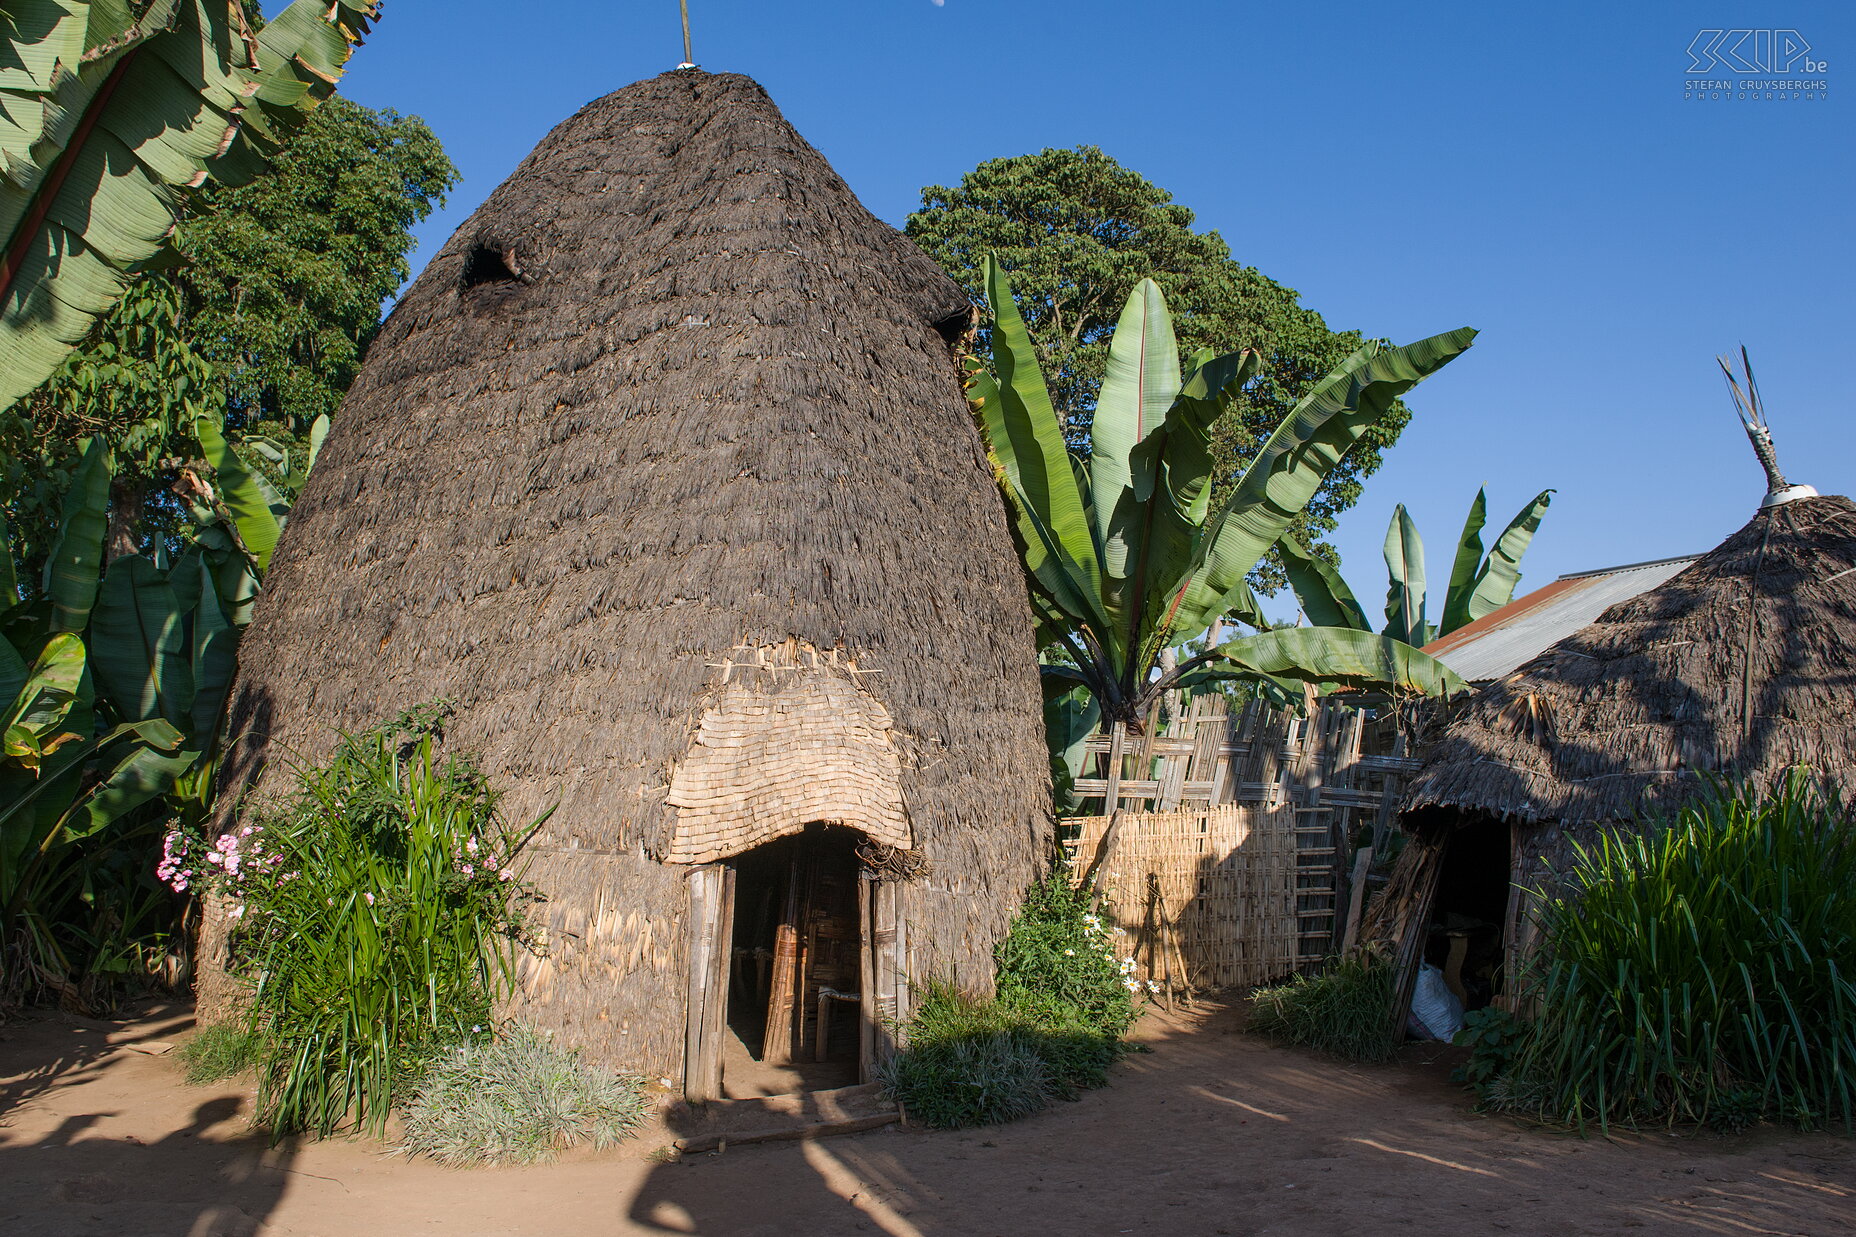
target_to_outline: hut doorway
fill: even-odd
[[[855,853],[859,831],[814,823],[798,834],[776,840],[692,873],[693,957],[685,1090],[691,1099],[747,1099],[848,1086],[867,1079],[873,1062],[872,1002],[866,978],[872,971],[871,886]]]
[[[1442,969],[1446,983],[1469,1011],[1492,1005],[1504,991],[1505,938],[1511,910],[1512,878],[1512,844],[1509,829],[1494,822],[1453,829],[1444,848],[1424,953],[1425,960]]]

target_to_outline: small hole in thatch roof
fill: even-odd
[[[522,282],[511,251],[486,244],[478,244],[471,249],[465,260],[462,278],[463,287],[467,289],[488,285],[513,285]]]
[[[950,348],[962,349],[967,338],[972,332],[976,324],[976,315],[972,308],[967,307],[934,323],[933,328],[943,339]]]

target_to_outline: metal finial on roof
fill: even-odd
[[[679,0],[681,13],[683,44],[683,62],[676,67],[680,70],[694,69],[698,67],[694,62],[691,46],[688,6],[687,0]]]
[[[1768,492],[1759,507],[1763,510],[1802,498],[1819,496],[1814,487],[1789,483],[1779,468],[1774,445],[1764,412],[1763,402],[1755,380],[1746,349],[1741,347],[1741,364],[1744,376],[1744,386],[1736,375],[1727,356],[1717,357],[1744,428],[1768,479]]]

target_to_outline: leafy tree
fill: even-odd
[[[1055,407],[1072,448],[1086,451],[1113,328],[1129,293],[1142,278],[1151,278],[1162,288],[1173,311],[1181,351],[1242,346],[1258,351],[1263,363],[1211,431],[1215,498],[1226,498],[1269,437],[1302,398],[1365,342],[1359,332],[1333,330],[1291,290],[1235,260],[1220,233],[1193,231],[1194,213],[1161,189],[1093,146],[985,161],[954,186],[928,186],[905,231],[975,298],[983,301],[981,266],[989,253],[1009,272]],[[1359,497],[1362,480],[1379,468],[1382,450],[1394,443],[1410,416],[1401,402],[1395,402],[1323,482],[1291,529],[1331,562],[1338,559],[1319,539]],[[1286,581],[1272,554],[1253,575],[1253,583],[1272,592]]]
[[[0,500],[13,514],[25,579],[46,550],[82,439],[95,435],[106,442],[115,461],[109,554],[126,553],[174,536],[191,517],[169,489],[179,478],[178,466],[200,455],[192,433],[197,416],[221,417],[249,462],[286,490],[299,477],[316,419],[334,412],[379,324],[381,304],[408,276],[413,226],[440,202],[458,174],[423,120],[368,109],[337,96],[320,107],[275,160],[270,172],[241,187],[206,186],[175,239],[176,263],[137,282],[45,386],[0,415]]]

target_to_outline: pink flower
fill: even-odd
[[[470,876],[474,874],[474,867],[470,864],[466,863],[458,866],[463,875]]]
[[[499,874],[501,881],[508,882],[513,880],[513,871],[508,868],[504,868]]]
[[[375,902],[375,896],[370,892],[364,892],[364,898],[368,905],[372,906]]]
[[[217,865],[223,865],[225,861],[224,855],[217,852],[211,852],[206,857],[208,862]]]

